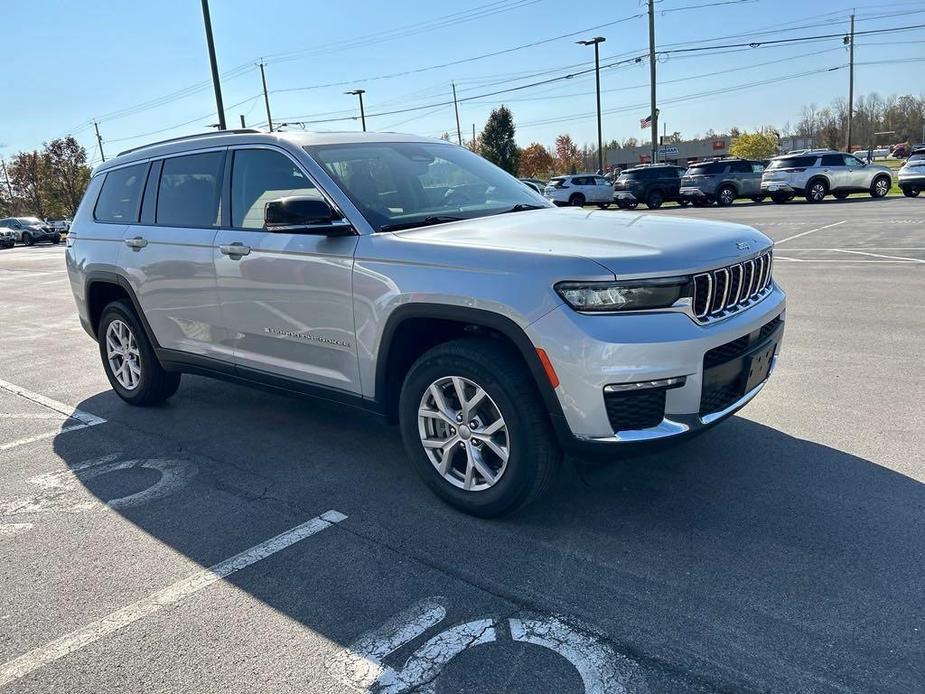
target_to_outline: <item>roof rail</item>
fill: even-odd
[[[150,143],[119,152],[117,156],[119,156],[144,149],[149,147],[192,139],[213,137],[221,135],[234,134],[261,133],[265,131],[254,128],[241,128],[243,129],[221,130],[194,134],[176,137]]]

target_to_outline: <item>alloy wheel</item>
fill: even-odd
[[[510,455],[510,441],[506,423],[497,405],[483,388],[469,379],[458,376],[446,376],[435,381],[425,390],[421,399],[418,414],[418,432],[427,457],[440,475],[455,487],[468,491],[483,491],[495,485],[505,473]]]
[[[824,185],[819,182],[815,182],[811,187],[810,192],[810,196],[812,200],[817,202],[823,200],[825,196],[826,190]]]
[[[132,391],[138,387],[141,377],[140,353],[135,337],[127,324],[118,319],[112,321],[109,325],[106,332],[106,352],[108,364],[113,375],[120,385],[127,390]]]
[[[886,196],[889,190],[889,185],[888,181],[884,178],[879,178],[875,183],[874,190],[876,197],[882,197]]]

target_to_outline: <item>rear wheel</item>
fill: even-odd
[[[32,235],[27,232],[22,234],[22,240],[23,244],[27,246],[31,246],[35,243]]]
[[[841,191],[833,193],[834,198],[838,200],[843,200],[848,198],[850,194],[849,192]]]
[[[736,194],[735,189],[730,186],[722,186],[717,192],[716,201],[719,206],[728,206],[732,205],[736,198]]]
[[[598,207],[603,210],[607,209],[610,207],[611,203],[597,203]]]
[[[685,207],[689,205],[690,201],[686,199],[680,199],[677,204],[681,207]]]
[[[646,199],[646,204],[649,209],[657,209],[661,207],[664,201],[664,197],[661,191],[655,190],[649,193]]]
[[[552,435],[549,419],[530,373],[512,349],[491,339],[465,339],[442,344],[430,350],[417,360],[405,378],[400,397],[399,418],[404,445],[413,465],[424,481],[440,498],[463,512],[484,517],[496,516],[513,511],[538,497],[547,489],[560,462],[561,454]]]
[[[919,195],[920,191],[918,188],[907,187],[902,189],[904,196],[909,197],[916,197]]]
[[[828,192],[828,187],[824,180],[817,179],[810,182],[807,188],[805,195],[806,200],[811,203],[817,203],[823,201]]]
[[[570,196],[569,201],[570,206],[578,207],[582,207],[585,203],[585,198],[581,193],[577,193]]]
[[[886,176],[882,175],[876,177],[872,183],[870,191],[871,197],[878,198],[885,197],[888,193],[891,186],[891,180]]]
[[[757,203],[761,203],[765,201],[765,196],[761,195],[757,196],[754,196],[751,198],[753,202]]]
[[[123,301],[115,301],[106,306],[101,317],[97,334],[100,352],[106,374],[111,386],[120,397],[129,404],[140,406],[157,404],[171,397],[179,387],[181,374],[164,370],[158,360],[150,343],[131,306]]]

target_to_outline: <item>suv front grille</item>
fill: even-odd
[[[663,421],[664,417],[667,388],[653,388],[644,390],[631,392],[604,393],[605,406],[609,421],[615,432],[643,429],[657,426]]]
[[[752,259],[733,265],[694,275],[693,282],[693,312],[698,321],[705,322],[716,319],[745,307],[759,298],[766,292],[771,280],[772,252],[768,251]]]

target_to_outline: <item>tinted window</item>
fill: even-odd
[[[729,169],[731,173],[752,173],[752,165],[747,162],[734,162],[730,164],[730,169]]]
[[[231,205],[232,226],[240,228],[259,229],[264,228],[264,212],[267,202],[284,197],[297,196],[309,196],[321,199],[320,193],[298,168],[291,159],[280,153],[263,149],[246,149],[235,151],[232,172]]]
[[[781,159],[776,159],[772,160],[768,168],[770,169],[793,168],[804,168],[814,166],[816,161],[816,156],[794,156]]]
[[[753,163],[750,165],[752,173],[761,173],[763,172],[765,167],[762,164],[758,163]]]
[[[207,153],[166,159],[163,164],[158,193],[156,220],[158,224],[191,227],[207,227],[217,225],[219,220],[220,186],[224,153],[220,152]]]
[[[94,217],[99,221],[128,223],[137,221],[138,207],[148,163],[113,170],[107,173],[95,208]]]
[[[833,166],[837,167],[844,166],[844,159],[842,155],[836,154],[830,154],[826,155],[823,155],[821,159],[821,166]]]
[[[709,163],[707,164],[697,164],[688,169],[688,175],[705,175],[718,174],[723,172],[726,165],[721,163]]]
[[[631,170],[625,172],[620,175],[621,180],[633,179],[642,180],[646,179],[649,171],[648,169],[637,169]]]

